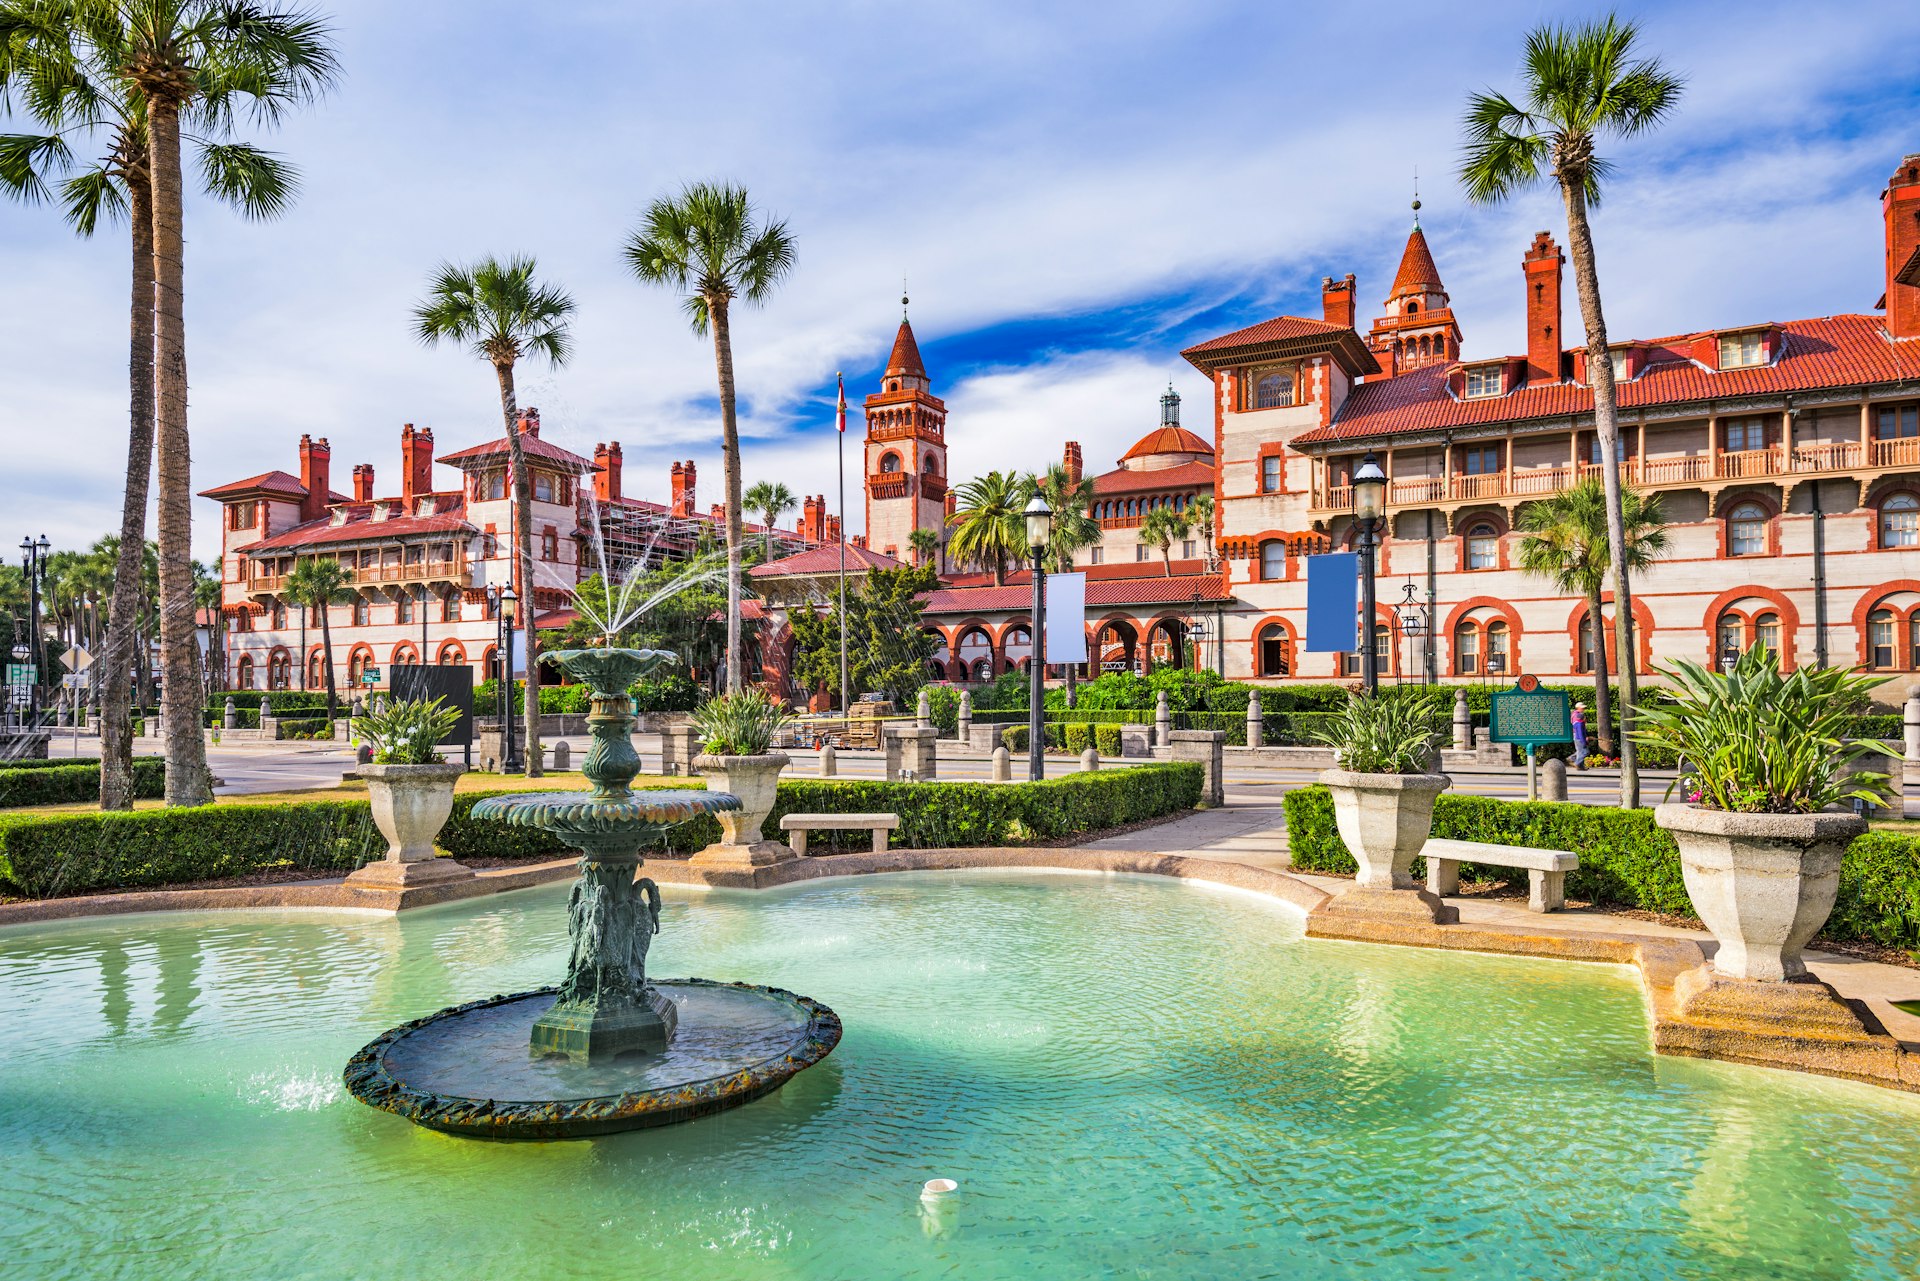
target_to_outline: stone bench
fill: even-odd
[[[1564,907],[1564,885],[1566,873],[1579,867],[1578,855],[1569,852],[1537,848],[1448,839],[1432,838],[1421,849],[1427,865],[1427,886],[1430,892],[1441,897],[1458,893],[1458,867],[1462,862],[1527,869],[1530,888],[1529,909],[1536,912],[1557,911]]]
[[[889,833],[899,827],[899,816],[889,813],[847,814],[820,814],[792,813],[782,817],[779,825],[782,831],[789,833],[790,844],[796,856],[806,856],[807,832],[814,830],[844,830],[865,829],[872,831],[872,853],[883,853],[887,849]]]

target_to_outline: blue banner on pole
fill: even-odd
[[[1307,576],[1307,622],[1303,652],[1353,652],[1356,648],[1358,633],[1358,594],[1359,554],[1351,552],[1316,555],[1306,558]]]

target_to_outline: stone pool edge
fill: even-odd
[[[1681,1013],[1685,983],[1708,965],[1708,953],[1694,940],[1542,929],[1519,930],[1485,923],[1434,924],[1329,913],[1322,910],[1336,897],[1281,871],[1187,855],[1074,847],[967,847],[801,858],[743,871],[709,871],[680,860],[646,860],[640,870],[662,884],[707,888],[768,889],[834,877],[900,872],[1003,868],[1138,874],[1209,883],[1273,897],[1305,913],[1309,938],[1632,966],[1640,977],[1656,1053],[1726,1061],[1834,1077],[1920,1094],[1920,1057],[1889,1035],[1863,1002],[1846,1000],[1865,1028],[1865,1036],[1807,1035],[1788,1026],[1767,1029],[1686,1018]],[[144,912],[267,909],[361,910],[391,914],[572,879],[578,858],[568,857],[517,868],[489,869],[468,879],[409,889],[361,889],[338,880],[196,890],[160,890],[0,905],[0,926]]]

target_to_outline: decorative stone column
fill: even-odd
[[[992,768],[991,779],[995,782],[1010,782],[1011,774],[1010,753],[1004,745],[995,749],[992,755]]]
[[[1471,714],[1468,707],[1466,691],[1462,690],[1456,695],[1452,718],[1453,748],[1458,751],[1470,751],[1473,746],[1473,732]]]
[[[1246,715],[1246,746],[1251,747],[1263,746],[1263,712],[1260,691],[1256,688],[1250,691]]]
[[[936,729],[929,726],[891,727],[885,730],[886,756],[886,771],[889,781],[899,781],[903,771],[911,771],[917,780],[925,781],[937,778],[937,750],[935,744]]]
[[[929,728],[932,724],[931,716],[930,693],[924,686],[918,693],[916,708],[916,727],[921,728]]]
[[[1226,735],[1224,731],[1185,730],[1170,732],[1172,756],[1175,761],[1193,761],[1202,764],[1205,772],[1201,800],[1197,808],[1216,807],[1224,805],[1224,748]],[[1163,691],[1160,710],[1166,710]]]
[[[831,743],[826,743],[821,746],[818,752],[818,776],[824,778],[835,777],[837,772],[837,752]]]
[[[1907,699],[1904,705],[1904,760],[1907,765],[1920,765],[1920,691]]]
[[[1167,692],[1163,690],[1157,692],[1155,711],[1155,745],[1166,746],[1171,743],[1172,721]]]
[[[689,718],[679,717],[669,723],[662,736],[663,743],[662,773],[669,775],[691,775],[694,771],[693,761],[700,751],[698,735]]]
[[[973,707],[970,691],[962,691],[959,696],[956,727],[956,739],[961,743],[968,743],[970,739]]]
[[[222,725],[223,729],[230,730],[238,728],[239,720],[238,710],[234,699],[230,695],[225,701],[223,713]]]

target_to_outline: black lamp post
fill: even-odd
[[[1384,510],[1388,479],[1373,453],[1369,452],[1353,474],[1351,483],[1354,499],[1354,518],[1358,528],[1361,559],[1361,620],[1360,631],[1362,683],[1364,691],[1371,696],[1378,689],[1378,663],[1374,638],[1376,605],[1374,548],[1378,545],[1378,529]]]
[[[37,726],[39,721],[44,649],[40,626],[40,586],[50,542],[43,533],[37,541],[28,536],[20,545],[23,552],[23,566],[29,589],[29,611],[28,658],[32,671],[29,699],[29,726]]]
[[[1030,664],[1029,781],[1040,781],[1044,776],[1044,720],[1043,713],[1045,662],[1045,577],[1043,561],[1051,539],[1053,514],[1042,496],[1036,493],[1024,511],[1025,530],[1032,561],[1032,614],[1033,636]]]
[[[511,647],[514,631],[514,607],[517,599],[509,585],[490,589],[495,613],[497,643],[496,648],[500,663],[497,703],[503,733],[501,769],[503,773],[518,773],[523,769],[515,737],[512,701],[513,684]]]

